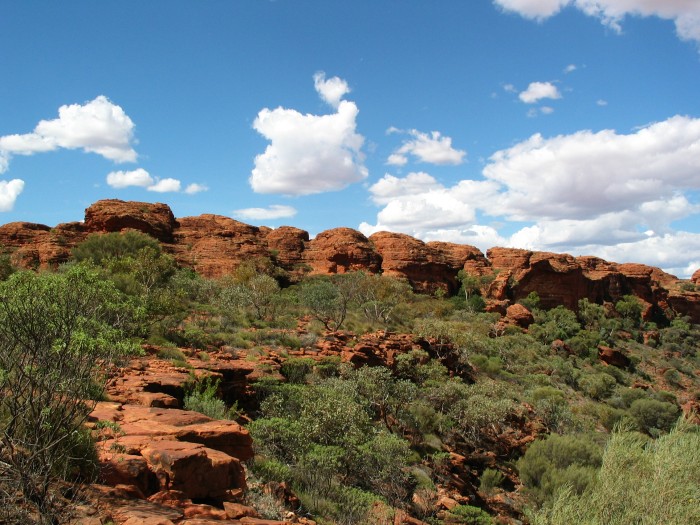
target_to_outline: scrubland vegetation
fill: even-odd
[[[15,271],[5,256],[0,263],[0,523],[60,523],[77,484],[94,480],[94,450],[82,424],[102,390],[110,365],[139,351],[140,341],[160,346],[164,356],[185,362],[181,347],[205,354],[208,348],[245,349],[250,357],[270,346],[285,354],[306,348],[308,355],[286,358],[279,369],[283,381],[270,376],[255,384],[256,404],[245,409],[257,454],[248,466],[253,504],[258,483],[285,481],[298,497],[303,511],[321,524],[383,523],[396,508],[433,524],[495,524],[490,501],[502,494],[518,495],[519,518],[535,524],[700,523],[700,431],[690,418],[681,416],[681,403],[700,400],[699,327],[671,314],[657,325],[642,321],[641,306],[632,295],[607,306],[580,300],[577,313],[561,307],[540,310],[536,293],[521,302],[532,311],[535,321],[527,331],[500,322],[499,314],[485,313],[480,291],[489,281],[460,273],[464,289],[453,297],[415,295],[407,282],[359,272],[329,277],[308,277],[292,286],[273,260],[252,260],[227,277],[210,281],[180,267],[149,236],[133,233],[92,236],[74,250],[74,261],[50,273]],[[337,329],[355,334],[399,332],[412,334],[426,342],[419,349],[396,355],[390,365],[355,368],[334,356],[321,357],[313,352],[316,340]],[[242,410],[216,398],[216,383],[192,384],[185,406],[218,418],[239,418]],[[455,475],[472,490],[448,511],[438,512],[438,499],[451,490],[456,493]],[[628,358],[625,366],[608,366],[599,360],[599,346],[608,346]],[[276,517],[281,510],[270,503],[267,517]],[[459,456],[468,464],[455,474]]]

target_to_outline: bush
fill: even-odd
[[[500,471],[490,468],[485,469],[480,478],[479,490],[483,492],[488,495],[492,494],[495,489],[501,486],[504,480],[504,475]]]
[[[554,500],[559,490],[566,486],[571,486],[571,490],[577,494],[581,494],[593,481],[602,461],[602,448],[590,437],[583,435],[569,435],[561,436],[554,434],[544,439],[533,442],[517,464],[521,480],[535,504],[540,505]]]
[[[214,419],[224,420],[225,419],[235,419],[240,415],[236,404],[232,407],[227,407],[225,402],[217,397],[220,383],[220,379],[215,379],[207,377],[196,382],[190,387],[189,392],[185,396],[183,404],[185,409],[198,412]]]
[[[589,525],[621,525],[636,524],[655,525],[700,523],[700,484],[697,479],[700,468],[700,433],[697,426],[682,419],[674,430],[653,442],[632,431],[618,431],[613,434],[605,450],[601,468],[596,481],[587,492],[578,495],[569,490],[562,491],[551,507],[542,509],[530,518],[533,525],[567,525],[575,523]]]
[[[18,272],[0,284],[0,505],[13,507],[14,501],[3,501],[6,494],[14,494],[18,488],[47,523],[59,521],[58,500],[51,493],[51,483],[55,476],[68,478],[84,471],[81,459],[91,455],[91,447],[79,430],[95,404],[89,400],[102,394],[105,378],[103,374],[116,361],[139,349],[128,338],[137,312],[110,282],[100,278],[98,273],[79,264],[61,274]]]
[[[494,520],[484,511],[478,507],[467,505],[458,505],[446,513],[445,522],[450,523],[470,525],[492,525]]]
[[[280,373],[291,383],[304,383],[307,376],[312,370],[317,362],[310,358],[290,358],[283,362],[280,368]]]
[[[639,429],[644,432],[653,436],[657,436],[661,432],[668,432],[679,417],[680,411],[676,405],[668,402],[651,399],[638,399],[631,404],[629,411],[637,423]]]

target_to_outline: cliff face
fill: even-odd
[[[645,318],[652,319],[670,309],[678,314],[690,316],[695,323],[700,323],[700,293],[681,288],[681,281],[657,268],[636,264],[617,264],[593,257],[573,257],[569,255],[505,248],[491,248],[485,256],[476,247],[442,242],[424,242],[403,234],[380,232],[368,238],[351,228],[336,228],[322,232],[312,240],[306,231],[288,226],[272,229],[247,225],[229,218],[210,214],[176,219],[167,204],[102,200],[86,209],[84,222],[61,224],[53,228],[39,224],[16,222],[0,226],[0,246],[10,252],[13,263],[24,268],[53,268],[69,258],[71,249],[89,234],[138,230],[154,236],[178,262],[208,277],[217,277],[234,271],[242,262],[261,257],[269,257],[295,281],[305,274],[333,274],[359,270],[406,278],[417,291],[431,293],[439,289],[454,294],[459,288],[457,273],[461,270],[476,275],[489,277],[490,283],[482,290],[492,310],[505,313],[507,306],[535,291],[540,297],[542,306],[562,305],[575,309],[579,300],[585,298],[597,303],[614,302],[628,294],[636,295],[645,304]],[[697,271],[692,282],[700,283]]]

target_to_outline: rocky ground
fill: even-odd
[[[293,523],[312,525],[313,521],[296,513],[298,501],[292,491],[282,483],[268,483],[263,486],[251,486],[245,463],[254,456],[254,445],[248,431],[240,424],[246,421],[245,410],[239,421],[215,420],[196,412],[181,409],[186,385],[193,377],[210,376],[220,379],[220,393],[229,402],[237,401],[244,408],[255,404],[254,382],[264,376],[280,377],[278,370],[285,358],[339,356],[343,361],[359,366],[366,364],[392,366],[396,355],[430,345],[412,335],[379,332],[356,338],[350,333],[338,332],[319,339],[313,347],[282,355],[272,348],[254,356],[241,349],[223,348],[202,353],[181,349],[188,355],[186,365],[158,357],[158,348],[145,345],[146,355],[134,359],[113,373],[107,388],[109,400],[97,403],[88,423],[98,441],[101,483],[87,488],[74,525],[137,524],[164,525],[204,525],[210,523],[272,524]],[[447,510],[459,504],[480,504],[501,515],[501,523],[517,523],[521,503],[515,474],[505,483],[511,488],[487,499],[478,493],[478,477],[474,465],[494,465],[500,454],[506,455],[514,449],[523,450],[541,430],[536,423],[524,420],[521,427],[507,429],[499,438],[501,450],[481,451],[468,458],[453,452],[445,467],[446,483],[439,487],[437,506]],[[260,511],[248,496],[251,490],[269,496],[288,509],[283,521],[262,519]],[[394,517],[387,525],[419,525],[423,523],[401,511],[393,511]],[[377,523],[385,523],[384,513],[378,511]]]

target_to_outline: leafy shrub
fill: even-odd
[[[639,429],[653,436],[657,435],[661,432],[668,432],[679,417],[680,412],[678,408],[675,404],[654,399],[638,399],[632,403],[629,410],[631,414],[636,421]]]
[[[235,419],[240,415],[236,405],[231,407],[227,407],[225,402],[217,397],[219,389],[220,380],[209,377],[197,381],[191,385],[189,391],[185,396],[183,404],[185,409],[195,411],[203,414],[214,419]]]
[[[470,525],[492,525],[494,520],[483,510],[477,507],[469,505],[458,505],[446,513],[445,522],[448,523],[452,523]]]
[[[115,260],[135,255],[144,248],[150,248],[160,254],[161,248],[158,241],[145,233],[130,230],[124,233],[114,232],[103,234],[95,233],[90,235],[82,242],[72,249],[72,258],[78,262],[89,261],[98,267],[111,260]]]
[[[290,383],[303,383],[316,364],[316,360],[309,358],[290,358],[283,362],[280,368],[280,372]]]
[[[593,481],[602,461],[602,449],[591,437],[584,435],[569,435],[561,436],[553,434],[544,439],[533,442],[517,464],[521,480],[534,502],[539,505],[552,501],[556,496],[557,492],[567,485],[571,486],[574,493],[581,494]]]
[[[594,484],[590,485],[590,490],[578,495],[570,490],[562,491],[551,507],[542,509],[530,518],[533,525],[568,525],[574,523],[590,525],[626,525],[636,523],[654,525],[700,523],[700,484],[697,479],[700,468],[700,433],[697,426],[682,419],[674,430],[654,441],[631,431],[614,432],[605,450],[601,469]]]
[[[485,469],[480,478],[479,490],[487,494],[493,493],[494,489],[500,487],[504,480],[504,475],[500,471],[489,468]]]
[[[59,522],[59,500],[50,492],[54,476],[69,478],[84,471],[84,461],[91,456],[91,443],[80,430],[94,404],[89,400],[101,392],[105,379],[103,372],[121,358],[138,350],[128,337],[138,313],[130,302],[96,272],[80,264],[61,274],[16,272],[0,285],[0,507],[14,506],[14,501],[5,501],[5,496],[20,490],[46,523]]]
[[[613,392],[617,384],[616,380],[610,375],[606,373],[596,373],[583,376],[579,379],[578,384],[581,390],[587,395],[593,399],[598,400],[604,399],[610,396]]]

